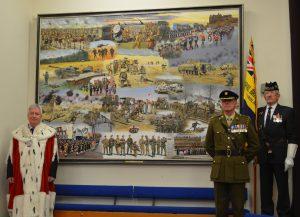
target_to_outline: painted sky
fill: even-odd
[[[215,14],[213,15],[219,14],[226,15],[230,14],[234,17],[238,17],[239,9],[226,9],[222,10],[218,9],[219,10],[193,10],[161,11],[159,12],[155,11],[153,12],[125,13],[103,14],[99,13],[99,15],[82,15],[65,17],[61,17],[41,18],[41,28],[68,28],[99,27],[110,24],[118,24],[118,23],[127,25],[134,24],[141,24],[149,22],[165,21],[169,22],[171,27],[175,23],[183,24],[188,23],[192,23],[207,24],[210,15]]]

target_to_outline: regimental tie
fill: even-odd
[[[268,132],[271,119],[271,111],[272,107],[268,107],[267,115],[265,123],[265,131],[264,129],[267,138],[268,136],[269,138],[268,134],[269,134]],[[267,152],[268,154],[272,154],[272,151],[271,146],[269,142],[270,141],[266,141],[265,143],[267,147]]]
[[[265,128],[268,128],[270,124],[271,116],[271,111],[272,107],[268,107],[267,115],[265,124]]]

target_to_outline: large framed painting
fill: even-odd
[[[204,149],[205,135],[210,117],[221,113],[217,95],[225,88],[240,93],[242,69],[242,34],[243,8],[240,4],[231,6],[204,7],[133,11],[83,13],[77,14],[46,14],[38,16],[37,72],[36,87],[36,100],[43,108],[43,121],[56,129],[58,140],[60,158],[65,162],[99,162],[112,163],[133,162],[156,163],[202,163],[211,160]]]

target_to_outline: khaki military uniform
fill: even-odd
[[[109,154],[109,141],[106,137],[102,140],[103,148],[103,153],[105,154]]]
[[[145,153],[145,145],[146,141],[143,136],[142,136],[139,141],[140,151],[141,151],[141,155],[144,155]]]
[[[215,200],[217,212],[216,217],[228,217],[227,211],[229,202],[230,200],[232,203],[234,217],[238,217],[243,216],[245,183],[249,181],[248,163],[254,158],[259,149],[259,143],[257,135],[249,117],[242,115],[236,113],[230,125],[227,122],[224,114],[211,118],[208,128],[205,143],[206,150],[213,159],[211,174],[211,180],[214,181],[215,195]]]

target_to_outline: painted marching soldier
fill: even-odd
[[[11,217],[28,217],[32,216],[41,217],[52,217],[53,213],[55,198],[54,179],[55,181],[58,160],[57,149],[57,142],[55,136],[55,130],[41,122],[42,115],[41,108],[37,105],[34,104],[29,107],[28,112],[28,124],[21,126],[13,132],[13,137],[7,160],[7,179],[9,183],[8,206],[8,210]]]
[[[114,140],[113,135],[111,135],[108,142],[109,144],[109,155],[113,155],[113,148],[115,145],[115,138]]]
[[[280,95],[278,86],[276,82],[265,83],[264,96],[267,105],[258,109],[258,116],[257,123],[260,142],[262,147],[258,155],[258,159],[260,166],[261,205],[261,211],[263,214],[274,215],[273,188],[273,177],[275,176],[278,192],[278,197],[276,209],[279,217],[284,217],[289,216],[290,210],[290,203],[288,185],[288,174],[287,172],[289,168],[293,167],[294,163],[293,160],[297,150],[297,145],[295,131],[295,122],[294,111],[292,108],[278,104],[278,102]]]
[[[245,183],[249,181],[248,163],[252,160],[257,153],[259,148],[259,143],[257,135],[249,117],[235,112],[237,104],[238,95],[230,90],[225,90],[220,93],[219,97],[221,101],[222,114],[211,118],[209,123],[205,143],[206,150],[213,159],[211,174],[211,179],[214,183],[214,187],[216,211],[216,217],[228,217],[228,212],[229,202],[232,202],[233,216],[236,217],[244,217],[245,189]]]

